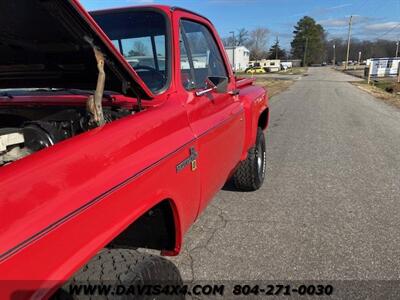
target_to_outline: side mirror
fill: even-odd
[[[229,81],[227,77],[219,76],[208,76],[206,80],[205,79],[206,88],[202,90],[200,90],[196,92],[196,96],[202,96],[213,91],[215,91],[218,93],[226,93],[227,91],[228,83]]]
[[[206,84],[211,88],[215,89],[217,93],[225,93],[227,92],[228,82],[228,78],[223,76],[208,76],[206,80]]]

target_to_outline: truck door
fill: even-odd
[[[180,81],[186,93],[186,104],[190,125],[198,141],[198,167],[201,179],[201,202],[199,212],[203,209],[216,193],[226,182],[235,166],[239,162],[243,147],[245,132],[244,111],[238,96],[234,94],[235,84],[232,72],[228,69],[225,58],[210,25],[201,20],[191,20],[180,18],[179,23],[180,62],[181,76]],[[226,90],[222,92],[209,88],[207,82],[210,77],[225,78],[228,82]]]

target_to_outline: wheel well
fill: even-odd
[[[107,247],[112,248],[146,248],[160,250],[174,250],[176,238],[173,211],[169,200],[164,200],[149,210],[133,223],[130,225],[112,241]]]
[[[258,127],[261,127],[263,130],[267,128],[269,119],[269,108],[266,108],[260,115],[258,122]]]

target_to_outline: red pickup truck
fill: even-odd
[[[135,275],[145,279],[165,279],[178,278],[179,274],[165,258],[143,254],[131,249],[146,248],[160,250],[162,255],[176,255],[180,252],[183,236],[213,197],[229,179],[241,190],[256,190],[262,185],[266,170],[264,133],[269,119],[268,99],[264,89],[253,85],[252,79],[237,79],[233,73],[217,32],[209,20],[195,13],[177,7],[157,6],[132,7],[87,13],[76,0],[20,0],[0,2],[0,292],[1,299],[17,296],[48,297],[80,269],[80,276],[88,275],[94,258],[105,268],[110,264],[121,264],[106,271],[110,277],[121,278],[121,271],[135,270]]]

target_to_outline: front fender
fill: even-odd
[[[247,157],[248,150],[254,146],[256,139],[257,128],[260,126],[264,129],[266,129],[268,124],[269,115],[268,102],[268,96],[266,90],[261,87],[257,86],[250,86],[243,89],[240,94],[245,109],[246,129],[246,133],[244,147],[242,155],[240,160],[245,160]],[[260,119],[263,124],[260,124]],[[262,116],[265,116],[265,121],[264,119]]]
[[[67,279],[103,247],[144,213],[161,201],[171,198],[176,231],[175,249],[162,253],[172,255],[179,252],[183,233],[190,227],[197,215],[200,200],[199,173],[186,169],[178,173],[175,166],[187,158],[190,148],[197,145],[188,123],[186,112],[178,99],[172,99],[161,106],[132,115],[64,141],[6,166],[0,170],[0,210],[5,212],[0,220],[0,299],[7,299],[18,290],[41,291]],[[7,280],[15,282],[16,286],[2,286]]]

